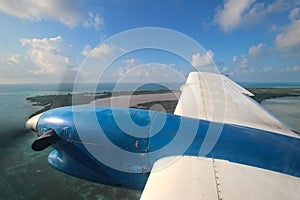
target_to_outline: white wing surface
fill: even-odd
[[[181,157],[169,157],[158,160],[154,165],[144,190],[140,199],[146,200],[161,199],[209,199],[228,199],[232,200],[249,199],[262,199],[266,200],[270,199],[299,199],[300,193],[300,178],[263,169],[229,162],[228,161],[209,158],[179,156]]]
[[[292,131],[285,125],[268,112],[252,99],[247,96],[253,96],[253,94],[221,74],[217,74],[204,72],[191,72],[189,75],[185,85],[181,87],[182,93],[176,108],[174,114],[194,118],[202,119],[217,122],[239,125],[269,131],[294,137],[300,138],[297,134]]]

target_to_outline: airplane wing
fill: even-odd
[[[185,85],[181,87],[182,93],[176,108],[174,114],[193,118],[202,119],[210,121],[245,126],[277,133],[299,138],[299,135],[292,131],[284,124],[248,96],[255,96],[248,91],[221,74],[217,74],[204,72],[191,72],[189,75]]]
[[[228,161],[209,158],[197,157],[182,156],[178,157],[169,157],[158,160],[153,167],[153,168],[141,197],[142,200],[163,199],[225,199],[236,200],[243,199],[261,199],[265,200],[270,199],[299,199],[300,182],[300,178],[250,166],[234,163]],[[166,166],[166,162],[171,164]]]
[[[256,167],[230,162],[226,160],[222,160],[192,156],[181,156],[177,157],[169,157],[158,160],[154,165],[141,197],[141,199],[299,199],[300,183],[300,178]],[[211,121],[248,127],[259,129],[296,138],[300,136],[288,128],[288,127],[250,98],[253,94],[235,83],[223,75],[200,72],[191,72],[186,83],[181,89],[182,93],[174,114],[183,116]],[[168,159],[175,159],[170,165]]]

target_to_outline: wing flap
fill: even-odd
[[[209,158],[197,157],[179,156],[165,158],[158,160],[154,165],[144,190],[141,197],[142,200],[151,199],[298,199],[300,194],[300,178],[295,177],[267,170],[240,164],[232,163],[228,161]]]
[[[204,72],[194,72],[190,73],[186,83],[181,89],[182,93],[181,95],[174,113],[175,114],[187,117],[195,118],[222,123],[226,123],[250,127],[278,133],[290,136],[300,138],[297,134],[292,131],[285,125],[261,106],[248,96],[253,96],[253,94],[232,81],[228,78],[222,75]]]

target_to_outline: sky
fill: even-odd
[[[181,80],[193,69],[204,70],[208,65],[213,65],[223,74],[238,82],[300,82],[300,0],[275,0],[271,1],[249,0],[191,0],[187,1],[179,0],[166,0],[162,1],[144,0],[105,0],[101,1],[43,0],[0,0],[0,84],[25,83],[54,83],[78,81],[87,82],[101,81],[106,82],[112,82],[122,80],[126,82],[152,80],[169,82]],[[192,42],[197,43],[201,48],[194,48]],[[155,45],[148,48],[151,42]]]

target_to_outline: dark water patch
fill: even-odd
[[[13,141],[18,138],[25,134],[26,131],[24,129],[20,128],[10,128],[6,130],[1,130],[0,133],[0,146],[3,147],[9,146],[12,145]],[[1,156],[1,152],[0,154]]]
[[[85,199],[139,199],[140,195],[139,191],[128,190],[94,183],[79,179],[62,173],[57,171],[48,165],[47,158],[48,154],[53,150],[51,147],[41,152],[36,152],[31,149],[31,144],[35,138],[30,132],[23,132],[23,134],[13,140],[8,145],[0,147],[0,156],[1,160],[0,165],[0,175],[1,179],[0,184],[0,199],[43,199],[47,200],[54,199],[70,199],[74,200]]]

